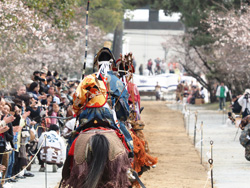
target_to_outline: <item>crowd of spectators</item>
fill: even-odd
[[[176,93],[176,101],[184,102],[187,103],[191,104],[195,104],[197,100],[195,99],[201,99],[203,102],[205,97],[204,89],[202,86],[201,89],[198,85],[194,85],[192,81],[191,82],[189,85],[185,81],[181,81],[177,86]]]
[[[139,71],[139,75],[146,75],[144,76],[156,75],[168,73],[173,74],[180,74],[181,70],[181,66],[177,63],[170,62],[167,64],[165,60],[158,57],[157,58],[153,60],[151,59],[152,58],[148,59],[145,69],[143,65],[144,64],[140,64],[140,65],[138,69]]]
[[[28,171],[30,171],[32,165],[28,163],[32,158],[38,149],[38,144],[40,136],[45,132],[49,130],[55,133],[63,126],[63,122],[57,117],[65,117],[73,115],[72,104],[73,94],[79,83],[79,81],[70,81],[65,78],[60,77],[57,71],[51,72],[44,65],[41,71],[35,71],[30,79],[28,77],[24,84],[19,85],[15,88],[15,92],[9,93],[0,92],[0,165],[0,169],[2,172],[2,179],[7,178],[7,180],[1,182],[2,185],[7,182],[16,182],[20,178],[32,177],[35,175]],[[44,161],[42,161],[40,155],[37,155],[41,167],[39,171],[44,172]],[[57,125],[58,129],[54,126]]]
[[[159,57],[155,59],[153,63],[153,60],[151,59],[149,59],[147,63],[147,69],[146,69],[148,73],[148,75],[155,75],[167,73],[166,72],[167,67],[165,61],[160,59]],[[139,74],[142,75],[143,75],[143,65],[141,64],[139,68]]]

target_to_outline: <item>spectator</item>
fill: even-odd
[[[45,161],[47,164],[53,165],[53,172],[57,172],[57,168],[59,168],[63,166],[63,163],[66,157],[66,148],[63,140],[59,135],[59,128],[57,125],[53,124],[51,124],[49,130],[49,132],[46,132],[44,133],[40,136],[38,144],[38,149],[41,145],[40,160],[41,158],[40,164],[41,166],[39,171],[42,172],[46,171],[45,170],[45,166],[44,165]],[[46,139],[44,143],[43,142],[44,138],[45,139],[46,136]]]
[[[0,146],[1,148],[1,153],[5,153],[0,155],[0,161],[3,166],[8,167],[9,162],[9,153],[5,151],[10,151],[14,148],[13,139],[13,127],[11,122],[10,122],[6,124],[7,126],[8,127],[6,132],[0,134],[1,139],[2,137]],[[11,104],[8,103],[3,101],[2,106],[3,106],[2,109],[1,113],[3,114],[1,118],[1,120],[4,120],[4,117],[12,116],[10,114],[11,108]],[[7,169],[3,171],[2,175],[2,179],[4,179],[6,175],[7,171],[8,168]],[[0,182],[3,184],[4,182],[5,181]],[[13,165],[13,163],[10,164]],[[2,100],[4,100],[3,98]]]
[[[46,109],[50,109],[49,108],[53,102],[53,97],[51,95],[47,94],[46,107]]]
[[[76,122],[76,118],[72,118],[71,120],[67,121],[64,127],[62,132],[62,136],[66,139],[67,139],[67,154],[74,140],[74,139],[75,138],[71,137],[74,130],[76,129],[77,125],[79,125],[79,122]],[[71,109],[72,109],[72,105],[68,107],[70,108]],[[72,116],[74,114],[73,112]]]
[[[163,59],[160,66],[161,68],[161,74],[165,74],[166,70],[166,64],[164,60]]]
[[[143,64],[140,64],[139,69],[139,74],[142,75],[143,75]]]
[[[149,71],[149,75],[152,74],[153,75],[152,67],[153,65],[152,59],[149,59],[147,64],[147,68]]]
[[[173,74],[174,72],[175,74],[173,63],[170,63],[169,66],[169,73]]]
[[[40,90],[40,86],[38,82],[35,82],[31,83],[28,91],[32,94],[33,98],[36,100],[40,99],[40,95],[39,90]]]
[[[160,97],[161,87],[158,83],[158,81],[155,87],[156,96],[156,100],[160,100]]]
[[[156,64],[155,72],[156,74],[160,74],[161,72],[161,61],[159,57],[158,57],[154,60]]]
[[[205,97],[205,92],[203,87],[201,87],[200,92],[200,96],[203,100]]]
[[[232,97],[232,102],[231,109],[232,107],[232,112],[237,114],[241,113],[241,110],[242,108],[238,101],[241,96],[242,95],[238,96],[234,95]]]
[[[182,82],[179,82],[178,86],[177,84],[176,95],[176,101],[182,101],[184,92],[184,87]]]
[[[50,104],[52,105],[52,110],[51,108],[48,112],[48,116],[57,117],[59,113],[59,111],[60,109],[58,104],[54,102],[55,103]],[[47,124],[47,128],[49,128],[51,124],[57,124],[57,122],[58,122],[56,118],[50,118],[50,123]]]
[[[33,73],[32,80],[35,81],[40,81],[40,71],[34,71]]]
[[[250,115],[250,100],[249,102],[250,94],[250,89],[246,89],[244,93],[238,100],[238,102],[242,108],[242,118],[247,117],[245,116]]]
[[[199,88],[195,86],[193,86],[194,90],[193,88],[192,96],[190,102],[190,104],[195,104],[195,99],[200,97],[199,90]]]
[[[219,99],[219,110],[223,110],[223,109],[225,106],[225,102],[228,90],[227,85],[226,87],[222,81],[219,87],[218,85],[218,87],[216,91],[216,95]]]
[[[53,102],[57,102],[55,103],[60,104],[60,99],[56,96],[55,95],[55,86],[50,86],[48,91],[49,92],[47,93],[53,97]]]
[[[47,83],[44,87],[44,92],[47,93],[48,93],[48,91],[51,85],[52,87],[53,83],[53,80],[50,76],[47,80]]]
[[[137,65],[134,57],[133,56],[132,60],[134,68],[135,71],[136,69],[136,65]]]
[[[17,89],[16,97],[18,97],[24,94],[26,94],[26,86],[24,85],[19,85]]]

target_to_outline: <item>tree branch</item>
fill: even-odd
[[[197,54],[203,63],[206,68],[211,72],[213,72],[212,68],[209,66],[207,61],[203,58],[198,50],[194,45],[193,47],[194,49]]]
[[[210,91],[211,89],[211,87],[197,74],[191,69],[183,63],[180,61],[179,62],[190,75],[197,79],[198,82],[204,87],[208,90]]]
[[[211,0],[211,2],[221,8],[227,12],[229,11],[225,6],[218,3],[213,0]]]

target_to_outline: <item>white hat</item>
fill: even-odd
[[[61,94],[61,98],[67,98],[66,94],[62,93]]]
[[[34,81],[30,79],[26,79],[25,81],[24,79],[24,85],[27,85],[32,83]]]
[[[250,94],[250,89],[246,89],[244,93],[244,94],[248,94],[246,93]]]

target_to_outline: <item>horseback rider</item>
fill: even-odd
[[[80,127],[79,129],[84,130],[90,127],[83,126],[94,118],[98,117],[97,118],[108,121],[110,125],[109,128],[113,129],[118,131],[118,135],[123,139],[122,137],[125,137],[125,146],[129,151],[131,156],[133,153],[133,143],[132,138],[124,123],[129,116],[128,95],[127,91],[124,84],[116,77],[111,68],[114,66],[115,59],[112,53],[109,49],[104,47],[97,54],[94,61],[94,66],[98,68],[98,73],[86,76],[82,82],[79,85],[73,97],[73,108],[75,112],[79,117]]]

